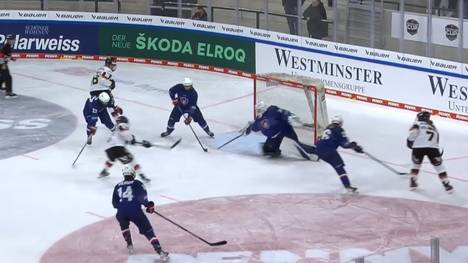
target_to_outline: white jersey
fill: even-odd
[[[112,79],[112,71],[109,67],[104,66],[100,68],[99,68],[94,75],[93,75],[91,84],[90,89],[91,92],[96,91],[107,91],[112,89],[113,87],[112,86],[114,82]]]
[[[110,145],[109,144],[109,148],[116,146],[124,146],[128,143],[129,143],[133,140],[134,136],[130,133],[128,124],[124,123],[119,123],[114,131],[108,141]]]
[[[408,140],[413,142],[412,148],[439,148],[439,134],[435,126],[431,122],[429,123],[425,121],[416,121],[411,128],[409,132]]]

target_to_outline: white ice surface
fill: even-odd
[[[181,81],[186,76],[191,77],[199,94],[199,104],[211,128],[216,133],[216,139],[209,139],[197,125],[193,126],[205,144],[211,146],[207,154],[202,151],[188,128],[179,122],[173,135],[183,137],[182,143],[172,151],[153,148],[131,147],[143,170],[153,181],[148,190],[150,197],[160,204],[210,197],[265,193],[342,193],[342,187],[333,169],[323,162],[306,162],[291,156],[281,160],[270,160],[257,155],[256,143],[263,138],[252,136],[234,142],[221,151],[214,149],[233,136],[252,117],[252,96],[252,80],[243,78],[171,67],[161,67],[138,64],[119,63],[115,76],[118,85],[114,93],[118,104],[131,121],[131,128],[138,139],[161,141],[159,134],[164,130],[172,105],[167,93],[170,86]],[[73,68],[86,69],[92,73],[102,62],[20,60],[11,64],[15,93],[43,99],[61,105],[74,113],[79,121],[77,128],[70,136],[56,144],[21,156],[0,160],[2,171],[0,212],[0,262],[37,262],[41,255],[57,240],[75,230],[114,214],[110,201],[113,186],[121,180],[119,164],[114,167],[109,178],[102,180],[96,178],[106,159],[104,152],[109,131],[100,124],[92,147],[85,150],[74,170],[70,167],[85,139],[85,123],[82,117],[82,107],[88,92],[91,73],[80,76],[67,75],[56,71]],[[435,117],[434,121],[440,131],[446,167],[457,192],[451,196],[445,193],[432,168],[426,163],[420,179],[420,192],[409,192],[405,177],[396,175],[369,159],[346,150],[341,151],[352,183],[357,186],[362,194],[380,196],[397,197],[436,202],[467,207],[468,192],[464,191],[468,178],[465,168],[468,155],[466,144],[468,124]],[[329,116],[343,114],[344,127],[349,137],[362,145],[367,151],[388,162],[400,165],[394,168],[408,172],[410,165],[410,151],[405,147],[407,131],[416,114],[412,112],[388,108],[327,96]]]

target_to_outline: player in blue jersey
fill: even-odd
[[[291,122],[299,118],[289,111],[273,105],[267,107],[264,102],[258,102],[255,108],[257,117],[254,122],[250,122],[245,131],[245,135],[249,135],[251,131],[255,132],[259,131],[268,138],[262,146],[263,154],[272,157],[279,157],[281,154],[280,146],[284,138],[285,137],[294,141],[299,152],[304,158],[309,160],[312,158],[306,153],[314,154],[315,150],[314,147],[300,142]]]
[[[192,120],[198,123],[203,130],[211,137],[213,137],[214,133],[210,131],[209,127],[202,114],[199,107],[197,105],[198,95],[193,86],[192,80],[189,78],[185,78],[183,83],[178,84],[170,88],[169,93],[170,97],[172,100],[174,107],[171,113],[167,124],[167,128],[165,132],[161,133],[161,137],[165,137],[171,134],[174,130],[175,123],[178,122],[183,114],[188,115],[185,117],[184,124],[189,125]]]
[[[340,155],[337,151],[338,147],[348,148],[352,149],[358,153],[363,153],[363,148],[353,141],[351,143],[346,136],[344,129],[342,127],[343,121],[341,116],[336,116],[332,118],[331,123],[327,126],[319,140],[316,145],[316,152],[319,158],[323,160],[332,166],[338,174],[343,185],[349,192],[356,192],[357,188],[352,186],[346,172],[344,168],[345,165]]]
[[[133,254],[133,244],[129,226],[131,221],[138,227],[139,233],[145,236],[150,242],[154,249],[160,256],[164,263],[169,261],[169,254],[162,249],[159,241],[156,237],[150,222],[142,210],[143,205],[146,209],[146,213],[153,213],[155,208],[153,201],[148,201],[147,192],[142,182],[136,179],[135,178],[136,174],[132,167],[127,165],[122,169],[124,180],[116,185],[113,192],[112,202],[113,207],[117,209],[116,218],[118,221],[124,238],[126,242],[130,254]]]
[[[87,99],[85,105],[83,109],[83,114],[85,119],[87,123],[87,134],[88,138],[87,143],[90,144],[92,143],[92,137],[96,132],[97,129],[96,124],[99,119],[109,130],[113,131],[115,126],[111,119],[107,110],[111,98],[106,92],[102,92],[97,96],[93,96]]]

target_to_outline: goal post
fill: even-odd
[[[325,90],[323,82],[321,80],[299,75],[293,75],[282,73],[269,73],[265,74],[258,74],[254,76],[254,94],[253,98],[254,114],[255,116],[255,105],[262,100],[267,106],[274,105],[289,111],[296,115],[300,120],[296,123],[292,123],[301,139],[306,143],[316,143],[322,132],[328,124],[328,117],[325,96]]]

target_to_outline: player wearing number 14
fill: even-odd
[[[162,249],[159,241],[156,237],[150,222],[142,210],[142,204],[146,209],[147,213],[154,213],[154,201],[148,201],[147,192],[142,182],[136,179],[135,178],[136,174],[132,167],[127,165],[123,168],[122,172],[125,180],[117,184],[114,189],[112,200],[113,207],[117,209],[116,218],[118,221],[124,238],[126,242],[130,254],[133,254],[133,244],[129,226],[131,221],[138,227],[139,233],[145,236],[150,242],[154,249],[160,256],[163,262],[168,262],[169,258],[168,253]]]

